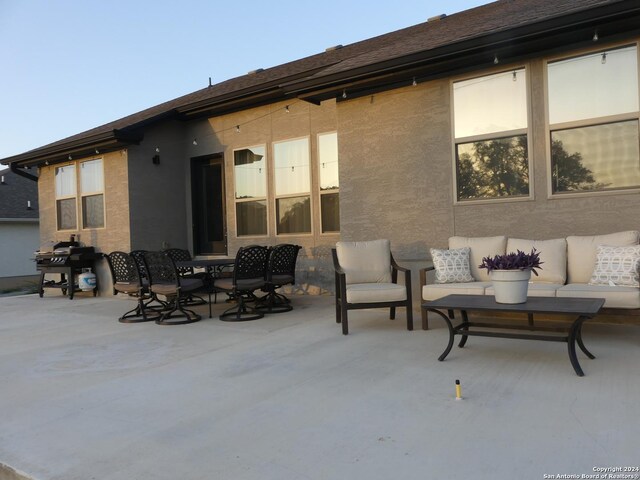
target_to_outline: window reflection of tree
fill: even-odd
[[[310,197],[303,197],[305,198],[279,199],[279,212],[278,233],[307,233],[311,231],[310,212]]]
[[[586,168],[583,164],[582,153],[576,152],[570,154],[565,149],[561,140],[553,140],[551,147],[552,169],[552,176],[553,192],[559,192],[593,190],[603,189],[611,184],[598,182],[592,170]]]
[[[529,195],[529,181],[527,137],[523,135],[514,137],[483,141],[473,142],[472,146],[466,148],[462,145],[458,145],[458,198],[462,200]],[[460,152],[462,146],[465,151]]]

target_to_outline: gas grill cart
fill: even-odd
[[[36,259],[37,269],[40,273],[39,295],[42,299],[45,288],[56,288],[62,290],[63,295],[68,295],[72,300],[75,291],[93,291],[93,296],[96,296],[98,288],[96,282],[86,282],[87,277],[95,279],[95,261],[101,258],[102,254],[95,252],[95,248],[90,246],[80,247],[78,242],[71,241],[57,243],[53,248],[53,252],[36,252]],[[60,274],[60,281],[45,279],[46,274]],[[81,280],[82,285],[77,284]]]

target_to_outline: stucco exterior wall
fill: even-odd
[[[340,237],[338,233],[322,234],[320,221],[317,134],[336,131],[336,102],[325,102],[319,106],[296,100],[290,102],[284,102],[187,124],[185,138],[189,158],[217,153],[224,154],[227,231],[228,235],[228,255],[233,257],[240,247],[252,244],[273,245],[280,243],[295,243],[303,247],[299,254],[297,280],[301,291],[315,294],[333,290],[333,272],[330,257],[330,249]],[[276,235],[276,222],[273,167],[273,142],[301,138],[309,137],[312,178],[311,187],[312,234]],[[236,231],[234,188],[234,150],[265,144],[268,158],[268,233],[264,236],[238,237]],[[191,218],[190,189],[186,188],[187,218]],[[194,244],[189,228],[189,245]],[[188,162],[185,167],[188,177],[190,168]],[[236,131],[235,125],[241,125],[240,133]],[[193,138],[197,139],[197,147],[192,144]],[[289,114],[284,110],[288,104]],[[190,177],[185,184],[190,185]]]
[[[544,64],[541,59],[527,63],[531,85],[531,168],[533,176],[533,199],[522,201],[501,200],[481,203],[454,204],[454,171],[450,83],[452,79],[442,79],[362,98],[338,102],[337,109],[341,187],[341,216],[342,238],[346,240],[390,238],[394,255],[400,262],[413,267],[415,298],[419,298],[417,271],[428,260],[430,247],[446,248],[448,238],[453,235],[472,236],[506,235],[520,238],[547,239],[575,235],[600,234],[640,228],[640,193],[629,193],[583,194],[560,198],[550,198],[547,188],[548,160],[545,117]]]
[[[127,166],[128,158],[126,150],[118,151],[80,159],[74,159],[71,163],[98,158],[103,158],[104,178],[105,228],[82,229],[58,231],[56,224],[55,171],[56,166],[47,166],[41,167],[38,183],[38,190],[40,210],[40,250],[50,251],[55,243],[69,240],[71,234],[75,234],[78,241],[85,245],[94,246],[98,252],[108,253],[114,250],[121,250],[128,251],[130,247],[129,208],[129,178]],[[111,279],[106,260],[98,261],[96,271],[101,294],[111,292]],[[81,210],[78,196],[77,213],[80,217]],[[78,219],[78,227],[82,223]]]
[[[148,129],[144,133],[144,140],[138,145],[130,146],[128,150],[129,201],[130,217],[131,249],[158,250],[171,247],[180,248],[187,248],[187,227],[189,223],[186,216],[187,208],[187,172],[189,165],[182,122],[168,121]],[[154,164],[152,160],[157,154],[160,159],[158,165]]]

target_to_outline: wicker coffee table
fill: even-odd
[[[478,336],[562,342],[567,343],[569,359],[577,375],[585,376],[576,356],[576,343],[588,358],[592,359],[596,358],[586,348],[583,342],[581,332],[583,323],[597,314],[606,300],[598,298],[577,298],[531,297],[523,304],[496,304],[494,296],[474,295],[449,295],[439,299],[423,303],[421,308],[439,315],[446,323],[449,330],[449,342],[447,347],[437,360],[443,361],[452,349],[455,335],[461,336],[458,346],[463,348],[469,336]],[[527,315],[528,325],[514,323],[509,320],[497,323],[483,322],[469,322],[468,312],[485,312],[523,313]],[[575,320],[568,326],[542,326],[534,325],[533,318],[535,314],[560,314],[575,315]],[[459,310],[463,321],[455,327],[446,312]],[[499,330],[511,330],[510,332]],[[537,332],[547,332],[542,334]]]

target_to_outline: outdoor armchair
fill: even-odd
[[[413,331],[413,322],[411,288],[411,270],[399,266],[395,261],[391,253],[389,240],[375,240],[362,242],[337,242],[336,247],[332,251],[335,273],[336,322],[342,324],[342,331],[344,335],[348,335],[348,310],[390,307],[390,319],[395,319],[396,307],[406,307],[407,329]],[[404,285],[398,284],[398,272],[404,272]]]

